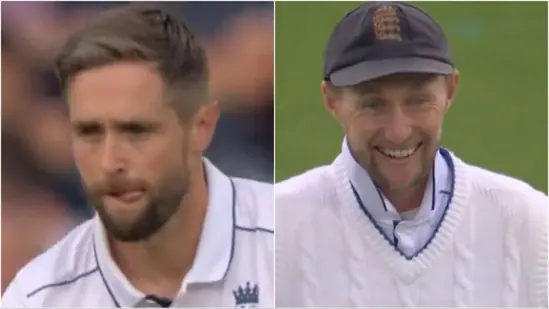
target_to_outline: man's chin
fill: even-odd
[[[117,241],[129,243],[133,242],[137,242],[141,241],[146,240],[151,237],[154,233],[150,231],[145,231],[141,229],[136,229],[135,226],[129,227],[124,226],[120,226],[106,225],[105,227],[108,234],[111,238]]]
[[[417,176],[412,174],[402,171],[395,173],[385,173],[381,172],[380,176],[376,182],[380,188],[384,190],[395,191],[400,191],[408,189],[414,187],[417,182],[418,178]]]
[[[137,213],[131,215],[127,213],[123,214],[117,213],[116,214],[110,213],[106,213],[105,210],[100,211],[98,210],[99,217],[109,237],[122,242],[134,242],[142,240],[148,236],[140,226],[140,222],[142,215]]]

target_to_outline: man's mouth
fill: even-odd
[[[144,194],[144,190],[138,189],[134,189],[136,190],[113,191],[108,193],[107,196],[111,197],[126,203],[129,203],[137,201]]]
[[[421,142],[414,147],[408,148],[395,149],[395,148],[374,147],[375,151],[376,150],[383,155],[391,159],[405,159],[410,157],[415,153],[416,153],[423,143]]]

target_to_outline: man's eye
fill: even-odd
[[[381,105],[379,101],[375,100],[367,100],[363,102],[362,102],[360,106],[365,109],[375,109],[380,107]]]
[[[137,134],[141,134],[150,132],[150,130],[147,126],[139,125],[127,125],[129,126],[125,129],[128,133]]]
[[[98,135],[102,133],[102,130],[100,126],[96,125],[84,125],[80,126],[76,126],[75,131],[78,136],[87,137],[94,136]]]
[[[419,96],[415,96],[413,97],[409,100],[409,104],[414,105],[422,105],[428,102],[429,100],[428,96],[420,95]]]
[[[154,126],[149,124],[137,123],[127,123],[129,124],[125,124],[120,128],[123,133],[133,137],[137,137],[141,138],[142,137],[147,136],[154,131]]]

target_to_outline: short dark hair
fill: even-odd
[[[185,23],[158,8],[148,5],[133,4],[115,8],[105,12],[93,23],[73,34],[68,40],[60,52],[55,62],[57,75],[64,93],[70,80],[83,71],[122,61],[136,61],[151,62],[155,64],[167,87],[170,97],[174,95],[177,99],[169,99],[177,102],[176,106],[187,114],[192,113],[202,103],[209,100],[209,75],[207,59],[205,50]],[[186,102],[182,102],[181,95],[187,98]]]

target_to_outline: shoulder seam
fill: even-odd
[[[52,287],[56,287],[70,284],[75,282],[82,278],[84,278],[98,271],[100,269],[97,267],[93,268],[93,269],[78,275],[75,277],[71,279],[58,282],[56,282],[44,285],[27,294],[26,297],[29,298],[33,296],[39,292],[45,289]]]

